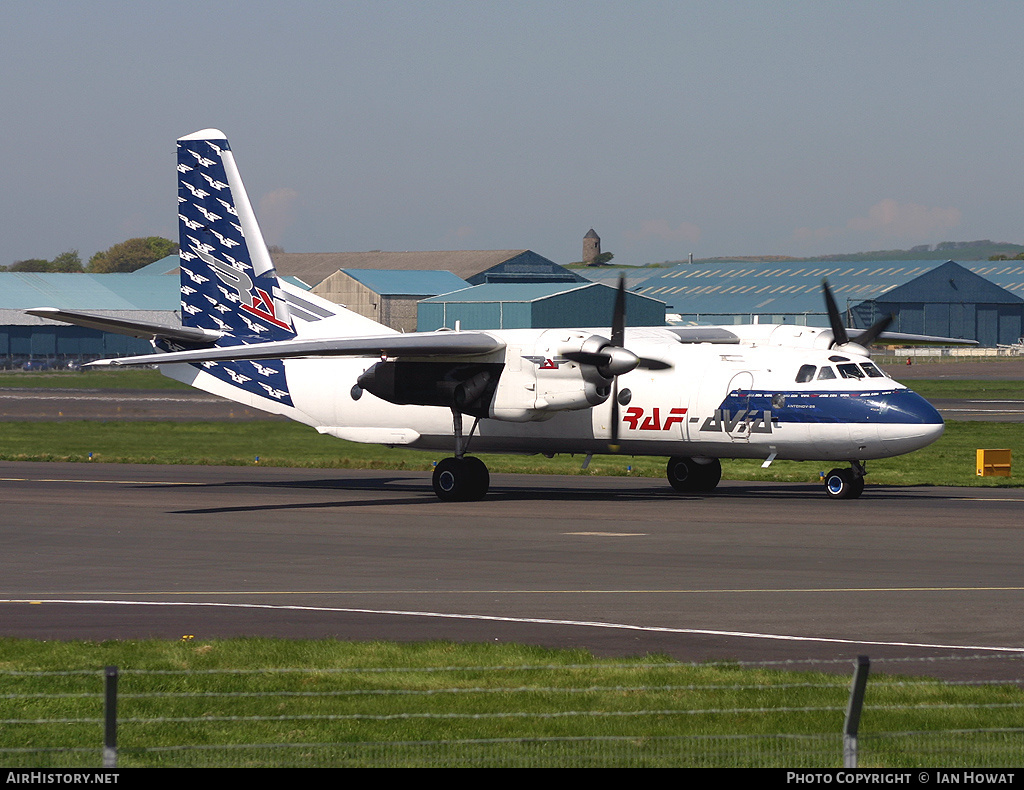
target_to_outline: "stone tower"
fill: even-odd
[[[590,229],[583,239],[582,263],[593,266],[601,252],[601,243],[600,238],[593,229]]]

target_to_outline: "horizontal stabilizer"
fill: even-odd
[[[222,332],[194,327],[172,327],[153,322],[135,321],[81,312],[64,310],[51,307],[28,309],[26,313],[39,317],[98,330],[153,340],[162,339],[190,345],[210,345],[224,336]]]
[[[245,360],[266,360],[311,357],[365,356],[455,357],[478,356],[504,349],[505,343],[484,333],[474,332],[438,332],[425,334],[391,334],[382,336],[293,340],[225,346],[203,350],[194,350],[101,360],[89,364],[93,366],[131,366],[161,364],[217,362]]]

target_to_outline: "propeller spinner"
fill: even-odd
[[[654,370],[663,370],[672,367],[667,362],[640,357],[624,347],[626,320],[626,289],[624,276],[620,276],[613,311],[610,343],[596,352],[586,351],[574,351],[563,353],[564,357],[580,364],[593,365],[602,377],[612,380],[611,403],[611,418],[609,451],[618,453],[619,415],[618,386],[618,377],[639,367]]]

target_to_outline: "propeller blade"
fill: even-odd
[[[834,339],[834,345],[843,345],[849,342],[849,338],[839,310],[833,295],[826,279],[822,281],[828,315]]]
[[[620,275],[618,287],[614,306],[611,337],[611,345],[622,348],[624,345],[625,324],[626,318],[626,301],[625,279],[624,275]]]
[[[610,429],[611,439],[608,450],[616,454],[620,448],[618,439],[619,431],[618,375],[633,369],[639,364],[640,359],[624,348],[625,339],[626,307],[625,279],[624,275],[620,274],[618,286],[614,305],[611,336],[611,351],[621,358],[618,360],[610,359],[607,368],[615,368],[614,372],[611,399],[611,422]],[[625,359],[625,355],[631,356],[633,360]]]
[[[592,366],[598,369],[599,373],[606,378],[613,378],[631,371],[638,367],[650,370],[669,370],[673,365],[662,360],[639,357],[624,347],[626,314],[626,300],[625,277],[620,275],[613,312],[610,342],[598,351],[564,351],[562,357],[579,364]]]
[[[619,414],[618,391],[618,377],[616,376],[613,381],[611,400],[611,414],[609,451],[613,453],[619,452],[620,446],[618,441],[619,429]]]
[[[600,367],[606,365],[610,362],[610,355],[605,353],[599,352],[573,351],[566,351],[561,354],[564,358],[577,363],[596,367]]]
[[[877,321],[869,328],[855,338],[853,342],[866,348],[895,320],[895,314],[891,313],[883,317]]]
[[[606,378],[610,378],[627,373],[641,365],[643,360],[628,350],[623,348],[609,345],[602,350],[597,352],[573,351],[563,352],[562,357],[580,364],[590,365],[597,368],[599,373]],[[650,369],[663,369],[669,366],[656,360],[648,360]],[[658,364],[664,366],[659,368]]]

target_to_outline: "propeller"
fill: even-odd
[[[562,353],[565,358],[580,364],[593,366],[602,377],[612,380],[611,405],[611,437],[609,447],[610,452],[618,452],[619,414],[618,387],[618,377],[639,367],[652,370],[664,370],[672,367],[669,363],[659,360],[640,357],[624,347],[626,322],[626,289],[624,276],[620,276],[613,309],[610,343],[595,351],[570,351]]]
[[[878,320],[851,341],[836,302],[826,279],[822,281],[828,315],[833,335],[833,342],[830,348],[835,348],[865,355],[870,356],[868,348],[889,325],[895,318],[894,314],[887,315]]]

